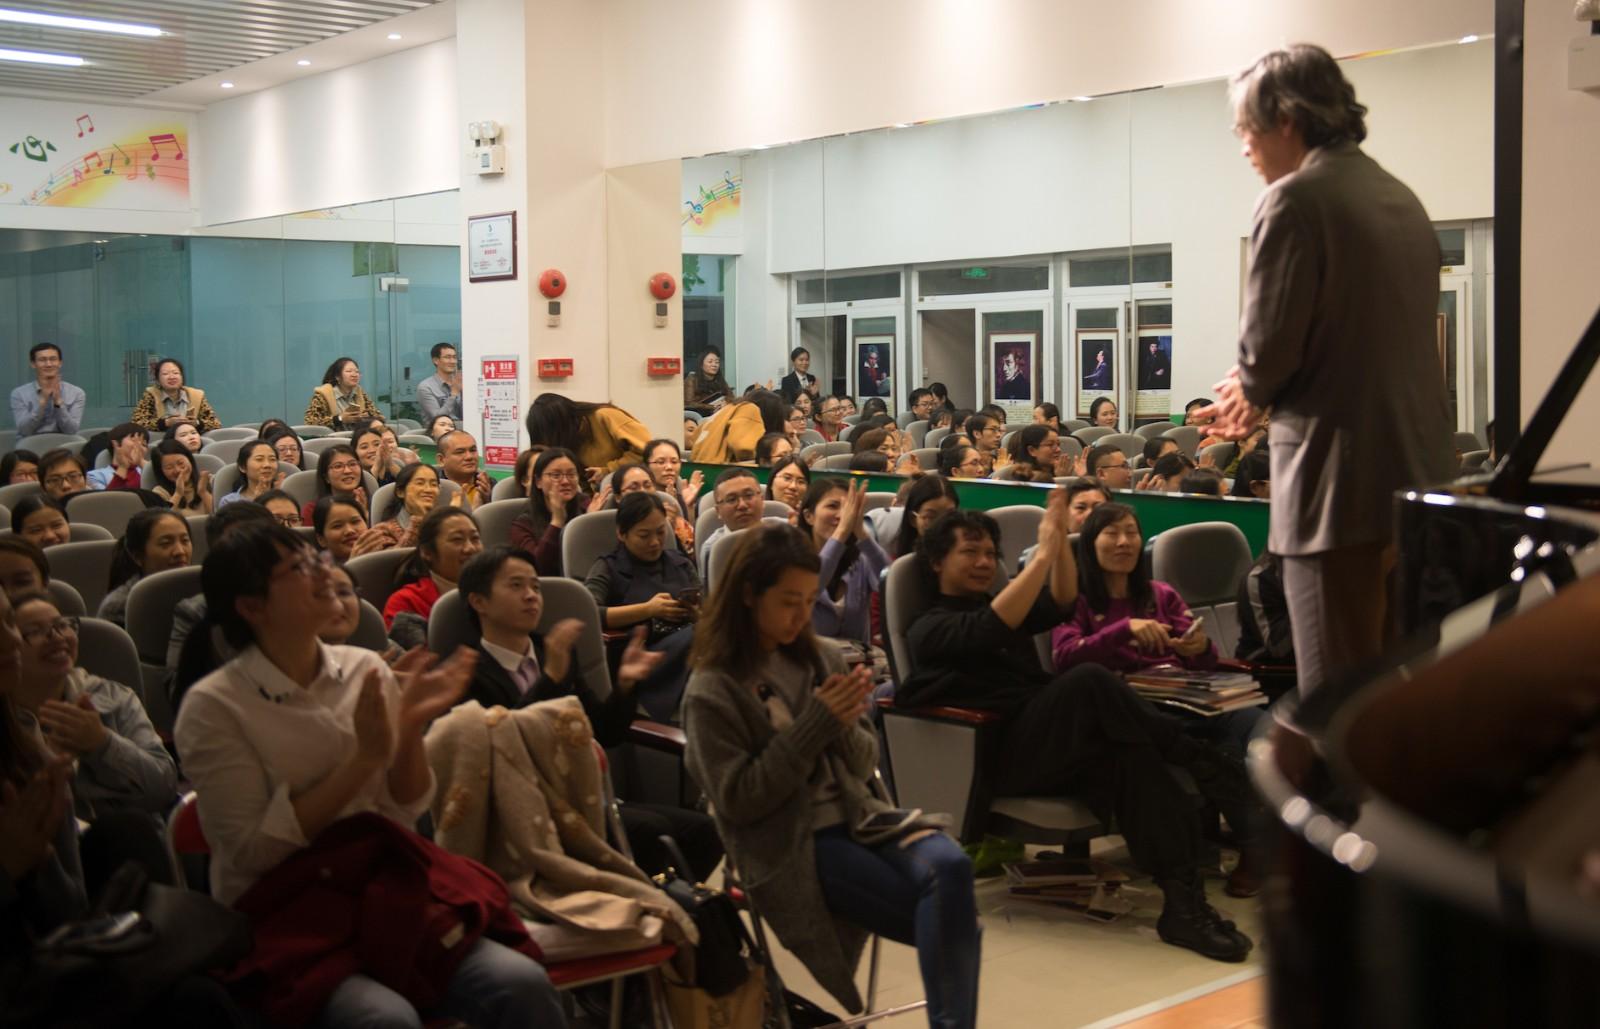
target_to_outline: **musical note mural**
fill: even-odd
[[[712,157],[683,161],[681,222],[684,236],[739,237],[742,233],[740,214],[743,176],[741,158]]]
[[[117,107],[85,107],[79,104],[0,97],[0,177],[9,187],[0,191],[0,204],[94,209],[181,212],[191,210],[189,171],[189,116],[180,113]]]

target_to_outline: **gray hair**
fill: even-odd
[[[1364,118],[1367,108],[1356,100],[1354,89],[1343,74],[1334,58],[1324,49],[1311,44],[1296,44],[1286,49],[1269,51],[1231,80],[1229,89],[1236,127],[1268,132],[1287,118],[1299,130],[1307,148],[1347,141],[1358,143],[1366,138]]]

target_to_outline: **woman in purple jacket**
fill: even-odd
[[[1120,503],[1104,503],[1093,510],[1082,526],[1079,546],[1080,590],[1069,619],[1052,632],[1052,651],[1057,671],[1091,661],[1115,671],[1134,671],[1158,665],[1174,665],[1196,670],[1214,669],[1218,653],[1177,591],[1166,583],[1150,579],[1142,564],[1144,538],[1134,509]]]
[[[864,478],[853,484],[848,478],[826,477],[813,481],[802,498],[797,525],[810,539],[821,560],[819,591],[813,607],[812,625],[817,635],[871,644],[871,600],[891,559],[879,544],[869,535],[864,524],[866,483]]]

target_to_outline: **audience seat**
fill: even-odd
[[[201,570],[197,565],[157,573],[141,578],[130,592],[126,613],[127,632],[135,645],[145,686],[145,708],[158,732],[170,734],[176,715],[169,707],[166,685],[171,670],[166,665],[167,651],[172,632],[174,609],[179,602],[201,592]]]
[[[302,444],[302,448],[305,454],[319,457],[326,450],[337,445],[349,446],[349,440],[332,436],[305,439]]]
[[[1196,460],[1199,464],[1200,457],[1204,456],[1213,462],[1213,466],[1220,472],[1224,471],[1232,462],[1239,449],[1239,443],[1228,441],[1213,444],[1203,450],[1197,450]]]
[[[1086,846],[1088,840],[1107,831],[1085,804],[1069,797],[992,797],[987,774],[999,742],[1000,715],[975,709],[948,707],[906,708],[886,699],[880,701],[884,740],[899,804],[953,815],[952,833],[964,842],[975,842],[987,831],[1030,842]],[[883,609],[886,641],[897,684],[914,668],[906,634],[912,623],[934,600],[932,589],[913,555],[897,559],[886,574]]]
[[[148,708],[148,697],[142,677],[138,653],[132,639],[125,630],[111,622],[91,617],[83,617],[80,622],[78,664],[89,673],[123,685],[134,691]]]
[[[418,433],[422,428],[421,422],[408,418],[390,418],[388,424],[395,428],[397,432],[412,433]]]
[[[1011,505],[990,510],[988,514],[999,524],[1001,530],[1000,555],[1002,567],[1009,573],[1011,569],[1017,568],[1023,551],[1037,542],[1045,510],[1042,506],[1028,505]]]
[[[397,442],[404,446],[412,447],[421,446],[427,446],[431,447],[435,445],[434,440],[422,432],[406,432],[397,436]]]
[[[869,492],[864,495],[864,506],[867,511],[892,507],[898,494],[889,492]]]
[[[1109,445],[1118,447],[1131,461],[1134,457],[1141,454],[1146,440],[1134,433],[1112,433],[1098,437],[1094,445]]]
[[[240,475],[235,459],[229,459],[214,475],[212,489],[214,498],[218,498],[234,491],[238,484]],[[292,463],[279,461],[279,470],[286,478],[300,473],[302,469]],[[197,456],[197,459],[208,456],[203,453]],[[213,456],[212,460],[221,460]]]
[[[0,456],[9,453],[14,449],[18,433],[14,430],[0,430]]]
[[[1080,430],[1092,427],[1091,423],[1084,419],[1073,418],[1069,419],[1061,419],[1060,422],[1064,427],[1068,434],[1073,434]]]
[[[1070,434],[1076,438],[1087,448],[1092,446],[1103,437],[1116,434],[1116,428],[1105,426],[1091,426],[1075,430]]]
[[[189,530],[192,550],[191,563],[196,566],[201,565],[208,551],[205,529],[209,515],[186,515],[186,520]]]
[[[41,455],[52,449],[61,448],[67,449],[74,453],[80,452],[83,444],[87,442],[87,437],[78,434],[56,433],[40,433],[24,437],[16,441],[13,449],[26,450]]]
[[[1168,430],[1173,427],[1171,421],[1163,420],[1143,424],[1136,427],[1133,433],[1146,440],[1161,436]]]
[[[1151,573],[1153,578],[1171,585],[1190,607],[1236,602],[1239,587],[1254,561],[1250,547],[1243,533],[1237,526],[1226,522],[1202,522],[1173,527],[1156,534],[1151,545]]]
[[[1489,459],[1490,451],[1481,449],[1464,452],[1459,469],[1462,474],[1477,474],[1483,472],[1483,466]]]
[[[239,451],[243,448],[244,444],[254,437],[243,439],[226,439],[208,442],[202,447],[201,453],[212,455],[230,464],[236,463]]]
[[[1454,445],[1456,449],[1467,452],[1484,449],[1484,444],[1474,432],[1458,431],[1453,434]]]
[[[586,513],[571,521],[563,531],[561,541],[562,567],[568,577],[580,582],[584,580],[596,560],[615,549],[618,543],[616,532],[616,509],[608,509]]]
[[[103,539],[70,542],[46,548],[53,579],[60,579],[72,585],[82,597],[86,610],[92,613],[96,611],[108,590],[107,583],[111,562],[119,543],[108,535]],[[99,526],[87,526],[97,532],[106,533]]]
[[[77,543],[82,542],[92,542],[118,539],[110,531],[101,526],[89,523],[69,524],[69,542]]]
[[[332,429],[326,426],[300,424],[291,426],[292,430],[303,440],[328,436],[332,433]]]
[[[904,506],[894,506],[867,512],[865,520],[869,531],[873,537],[886,551],[890,550],[899,531],[905,512]]]
[[[396,590],[395,576],[402,566],[411,558],[415,551],[415,547],[401,547],[353,557],[344,565],[356,586],[358,594],[381,612],[389,597]]]
[[[72,585],[61,579],[52,578],[45,587],[63,616],[84,616],[88,613],[82,597]]]
[[[910,422],[904,426],[904,431],[909,435],[913,448],[920,448],[924,446],[924,441],[928,432],[929,419],[918,419]]]
[[[522,499],[511,499],[507,500],[493,500],[474,511],[473,515],[478,525],[481,539],[485,547],[496,545],[510,545],[509,531],[512,522],[528,510],[527,501]]]
[[[936,473],[939,450],[933,447],[921,447],[910,451],[916,457],[922,471],[931,474]]]
[[[22,499],[28,496],[42,492],[42,487],[37,481],[16,483],[0,486],[0,504],[6,505],[8,509],[15,508]],[[4,526],[9,529],[9,518]]]
[[[603,639],[599,612],[592,596],[580,581],[564,577],[541,577],[543,608],[537,632],[545,635],[559,621],[572,617],[584,624],[574,654],[586,686],[601,700],[609,696],[612,687]],[[476,649],[481,636],[472,624],[465,600],[458,590],[451,590],[437,601],[429,617],[428,646],[436,655],[447,656],[460,646]]]
[[[216,455],[197,453],[194,457],[197,465],[202,472],[210,472],[214,477],[224,469],[229,464]]]
[[[701,512],[696,521],[695,529],[696,553],[698,559],[699,550],[709,535],[724,523],[715,510],[714,505],[709,506],[702,503]],[[782,518],[786,523],[793,510],[781,501],[765,500],[763,508],[762,518]]]
[[[146,506],[139,492],[124,490],[83,491],[69,497],[66,504],[68,520],[73,523],[101,526],[115,537],[121,537],[129,520]]]
[[[1162,438],[1171,439],[1177,442],[1182,450],[1192,459],[1197,452],[1201,429],[1195,426],[1183,425],[1185,426],[1172,426],[1161,434]]]
[[[922,442],[922,446],[937,449],[941,441],[952,431],[951,427],[946,426],[941,428],[931,429],[927,432]]]
[[[819,431],[812,429],[806,429],[799,434],[798,440],[801,447],[825,443],[826,441]]]
[[[358,624],[353,635],[346,641],[347,645],[359,647],[381,653],[385,651],[390,644],[380,610],[364,599],[359,599],[360,613]]]
[[[706,559],[707,576],[702,585],[705,596],[709,596],[725,574],[731,563],[733,552],[744,533],[750,531],[746,529],[730,533],[718,539],[712,546],[711,552]],[[781,518],[771,517],[763,517],[762,524],[788,524],[787,516]]]
[[[257,427],[247,428],[220,428],[203,433],[201,438],[208,443],[232,440],[247,440],[258,438],[259,433]]]
[[[491,493],[491,501],[497,501],[515,499],[526,499],[521,490],[521,486],[514,476],[508,475],[495,483]]]
[[[302,505],[313,502],[317,498],[318,480],[316,471],[314,470],[296,471],[285,479],[280,488]],[[362,480],[369,500],[375,497],[378,491],[376,480],[369,472],[362,471]]]
[[[854,455],[846,453],[826,456],[813,467],[820,470],[841,471],[848,471]]]

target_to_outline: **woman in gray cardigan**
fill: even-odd
[[[855,1013],[863,1008],[852,978],[868,931],[917,948],[932,1027],[975,1026],[980,940],[970,863],[955,842],[922,819],[883,840],[861,829],[863,821],[893,808],[874,792],[877,740],[865,718],[871,682],[864,668],[848,674],[836,652],[818,644],[812,632],[812,611],[819,587],[819,560],[809,540],[791,526],[769,525],[750,530],[699,621],[683,708],[689,770],[710,798],[720,834],[755,904],[784,944],[840,1003]]]

